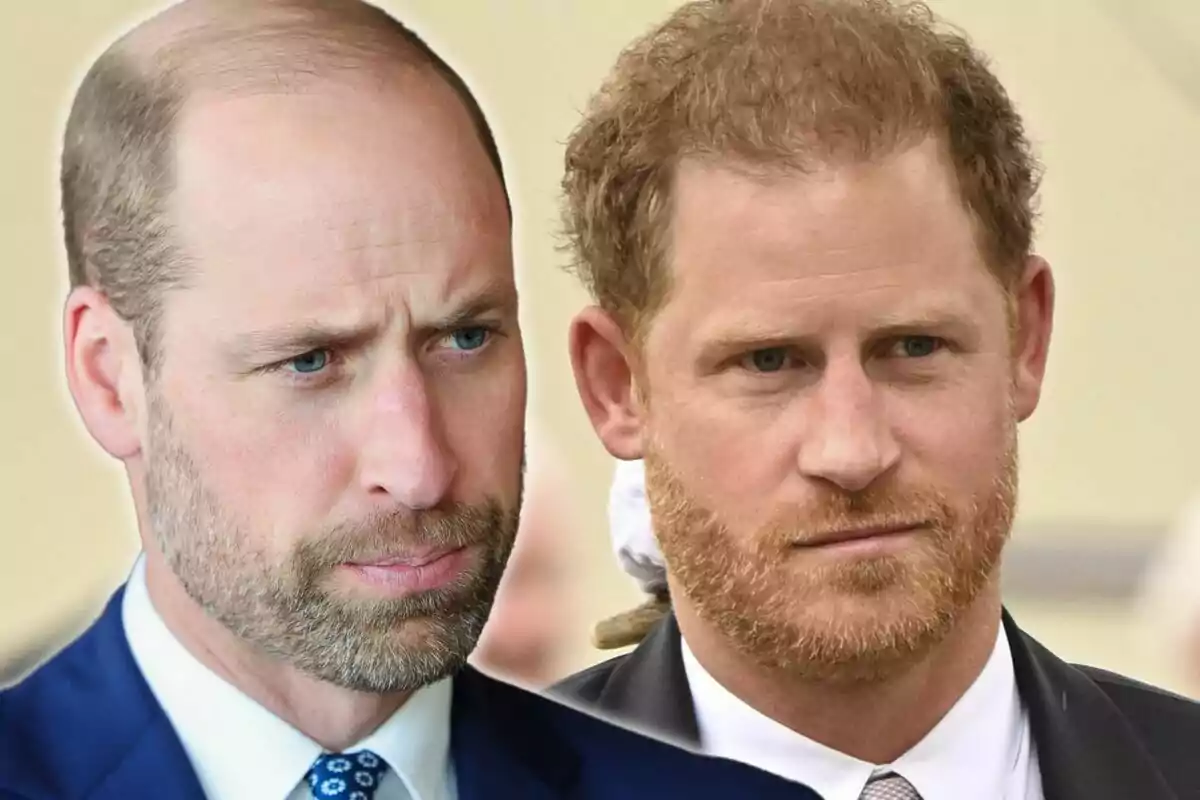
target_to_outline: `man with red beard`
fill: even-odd
[[[1067,666],[1023,634],[1002,610],[998,573],[1017,498],[1017,428],[1038,406],[1051,333],[1055,289],[1049,265],[1032,251],[1038,168],[1016,111],[979,53],[919,5],[849,0],[702,0],[687,4],[625,51],[567,145],[565,221],[579,272],[597,301],[572,323],[570,350],[581,399],[604,446],[620,460],[644,459],[647,498],[666,569],[671,612],[636,650],[569,679],[555,690],[574,702],[667,738],[790,776],[803,775],[829,800],[890,798],[1035,800],[1200,797],[1200,763],[1190,753],[1200,737],[1200,709],[1187,701],[1116,676]]]
[[[89,631],[0,697],[0,798],[35,800],[166,798],[173,800],[443,800],[733,797],[814,798],[810,790],[757,769],[672,747],[483,676],[465,665],[488,615],[517,527],[523,467],[526,379],[512,257],[511,216],[496,146],[479,106],[459,76],[412,32],[380,9],[354,0],[185,0],[137,27],[107,50],[84,77],[67,123],[62,162],[64,224],[71,283],[63,314],[69,388],[88,431],[127,470],[144,551],[130,577]]]

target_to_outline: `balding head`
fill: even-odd
[[[377,7],[355,0],[184,0],[135,28],[106,50],[87,73],[74,99],[65,134],[61,176],[65,239],[72,287],[88,284],[103,292],[119,315],[133,324],[142,356],[150,366],[156,362],[156,333],[163,292],[186,282],[188,261],[173,237],[166,206],[174,181],[174,134],[183,109],[197,96],[303,93],[333,81],[386,87],[404,74],[422,73],[448,84],[466,110],[491,163],[503,181],[502,166],[489,125],[473,95],[458,74],[409,29]]]

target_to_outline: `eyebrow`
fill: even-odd
[[[236,357],[245,360],[290,356],[325,348],[350,348],[364,343],[375,335],[377,326],[373,324],[354,326],[325,325],[308,321],[267,329],[250,331],[238,334],[227,349]]]
[[[471,296],[460,306],[442,318],[431,323],[418,326],[419,328],[435,331],[444,331],[456,328],[486,315],[498,313],[506,315],[516,315],[518,306],[518,296],[514,284],[495,282],[487,285],[480,291]]]
[[[872,338],[878,338],[916,332],[957,332],[960,336],[977,327],[968,309],[956,308],[925,309],[912,314],[895,314],[885,315],[876,321],[871,333]]]
[[[711,359],[749,350],[764,349],[794,344],[810,344],[819,337],[813,332],[797,332],[796,326],[766,325],[757,320],[749,320],[743,324],[735,323],[725,326],[708,337],[702,348],[702,358]],[[926,309],[915,313],[889,314],[872,320],[868,340],[878,340],[901,335],[919,333],[945,334],[966,338],[975,327],[966,309]]]
[[[245,360],[291,356],[324,348],[351,349],[364,344],[378,334],[379,325],[375,322],[356,325],[323,324],[310,320],[270,328],[243,332],[234,337],[228,349],[235,357]],[[417,331],[433,334],[451,331],[489,314],[515,315],[517,308],[517,294],[512,284],[492,283],[470,296],[460,305],[443,316],[414,326]]]

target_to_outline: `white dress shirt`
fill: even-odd
[[[310,800],[312,795],[303,778],[323,748],[204,666],[170,632],[152,604],[146,588],[143,558],[139,558],[127,583],[122,611],[125,631],[136,662],[179,737],[208,800]],[[375,796],[377,800],[456,800],[456,791],[449,751],[452,685],[449,678],[416,691],[397,712],[366,738],[346,750],[370,749],[389,764]]]
[[[694,703],[702,749],[709,754],[740,761],[812,787],[826,800],[857,800],[872,774],[894,772],[907,779],[925,800],[1044,800],[1028,717],[1018,694],[1007,637],[1001,631],[994,649],[981,674],[947,714],[918,744],[889,765],[875,765],[846,755],[798,734],[755,710],[724,688],[701,666],[684,641],[682,645],[684,665]]]

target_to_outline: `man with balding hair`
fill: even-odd
[[[144,550],[130,576],[91,629],[18,685],[0,694],[0,798],[68,798],[481,800],[487,798],[815,797],[809,790],[750,768],[687,753],[487,678],[464,666],[485,621],[512,545],[521,496],[526,381],[511,255],[510,215],[496,148],[479,107],[455,72],[399,22],[360,2],[189,0],[132,31],[100,57],[80,86],[67,126],[62,162],[63,213],[71,283],[63,320],[70,392],[89,432],[127,470]]]

